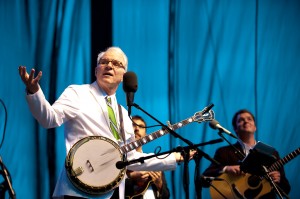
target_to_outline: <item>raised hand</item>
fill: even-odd
[[[39,85],[39,80],[41,79],[42,75],[42,71],[40,71],[36,77],[34,77],[35,71],[35,69],[31,69],[31,70],[30,74],[27,73],[26,68],[25,66],[19,66],[18,71],[19,69],[19,74],[26,87],[27,92],[31,94],[32,94],[38,91],[40,86]]]

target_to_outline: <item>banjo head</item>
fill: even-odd
[[[119,185],[123,178],[126,172],[126,169],[117,169],[115,165],[119,161],[124,161],[124,156],[121,154],[119,145],[112,140],[108,138],[101,136],[91,136],[82,139],[75,143],[70,150],[66,158],[65,165],[68,177],[74,186],[80,190],[86,193],[91,194],[103,194],[115,188]]]

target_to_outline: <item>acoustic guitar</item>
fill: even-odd
[[[265,177],[261,176],[252,175],[247,173],[244,175],[240,176],[224,173],[217,177],[224,180],[219,181],[212,181],[210,188],[210,194],[212,199],[222,199],[226,198],[233,199],[257,199],[266,194],[270,192],[272,188],[270,183]],[[268,168],[269,172],[279,170],[282,166],[290,161],[296,157],[300,154],[300,148],[298,148],[287,155],[283,158],[279,160],[274,163]]]
[[[147,190],[151,184],[154,182],[150,179],[146,181],[138,184],[138,185],[134,187],[134,190],[132,194],[129,194],[124,197],[127,199],[133,199],[138,198],[144,195]]]

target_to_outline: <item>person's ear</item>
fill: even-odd
[[[235,133],[237,134],[235,135],[238,135],[237,130],[237,128],[233,128]]]
[[[124,72],[122,77],[121,82],[123,82],[123,77],[124,79],[125,72]]]

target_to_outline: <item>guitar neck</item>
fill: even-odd
[[[300,147],[298,148],[292,152],[287,155],[283,158],[277,161],[270,166],[269,171],[272,171],[279,170],[282,166],[290,161],[296,157],[300,154]]]
[[[169,133],[168,130],[164,129],[160,129],[160,130],[154,132],[144,137],[129,143],[121,147],[120,149],[123,154],[127,153],[139,147],[152,141]],[[193,117],[190,117],[169,127],[170,129],[175,130],[180,128],[190,123],[194,122],[194,121]]]

